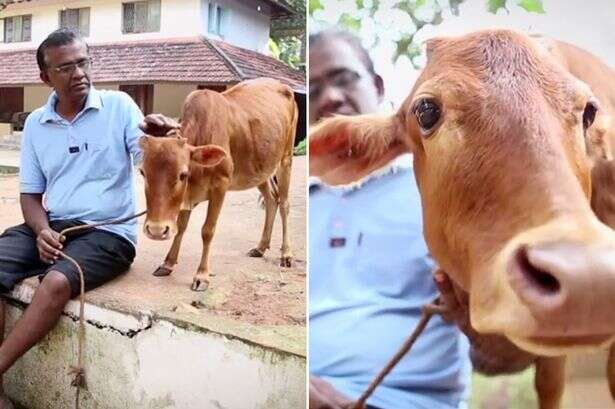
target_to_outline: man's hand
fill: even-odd
[[[60,234],[49,228],[47,228],[40,231],[37,236],[37,246],[41,260],[46,263],[51,264],[58,260],[59,256],[59,252],[63,247],[60,241]]]
[[[335,389],[329,382],[314,376],[310,376],[309,395],[309,409],[350,409],[355,402]]]
[[[487,375],[493,375],[519,372],[534,362],[535,356],[520,349],[513,344],[505,336],[479,333],[471,326],[469,311],[469,297],[467,293],[453,282],[444,271],[437,269],[433,274],[436,285],[440,292],[441,305],[448,311],[442,315],[447,322],[455,323],[468,338],[471,346],[470,357],[475,370]]]
[[[150,114],[145,117],[143,122],[139,126],[140,129],[147,134],[153,136],[165,136],[169,132],[180,128],[180,125],[176,121],[161,114]]]

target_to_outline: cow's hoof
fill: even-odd
[[[288,268],[292,267],[292,258],[291,256],[287,256],[285,257],[281,257],[280,262],[280,266],[283,267],[288,267]]]
[[[209,286],[209,282],[201,279],[194,279],[192,284],[191,286],[191,290],[196,291],[202,292],[207,290]]]
[[[251,257],[255,257],[259,258],[264,256],[264,252],[260,250],[257,248],[253,248],[248,252],[248,256]]]
[[[159,277],[167,276],[171,274],[173,270],[168,268],[164,266],[159,266],[153,273],[153,275]]]

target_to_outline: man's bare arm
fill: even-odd
[[[59,233],[52,230],[49,224],[48,216],[42,204],[42,194],[28,194],[22,193],[20,196],[20,201],[22,212],[25,222],[34,232],[37,238],[37,246],[41,260],[50,264],[57,260],[59,256],[59,252],[63,247],[60,241],[60,237]]]

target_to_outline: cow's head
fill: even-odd
[[[610,340],[615,331],[615,233],[596,219],[589,206],[591,187],[584,135],[592,123],[597,107],[589,88],[566,72],[528,37],[511,31],[483,31],[457,38],[436,39],[428,42],[428,62],[410,95],[396,114],[391,116],[336,117],[323,122],[312,131],[310,138],[310,173],[332,184],[347,183],[362,177],[401,153],[409,151],[414,154],[414,168],[422,199],[425,237],[433,257],[458,284],[470,293],[470,320],[478,332],[503,334],[522,348],[539,354],[556,355],[573,348],[598,346]]]
[[[140,169],[145,181],[145,192],[147,207],[147,216],[144,226],[144,232],[150,238],[158,240],[165,240],[174,236],[177,231],[176,221],[181,207],[184,201],[186,192],[192,173],[199,171],[199,167],[212,167],[218,165],[226,156],[226,152],[218,146],[210,145],[195,147],[188,144],[181,136],[160,138],[145,135],[141,138],[140,145],[143,152],[143,161]]]

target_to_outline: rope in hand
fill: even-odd
[[[372,381],[360,397],[351,407],[351,409],[364,409],[367,400],[384,379],[399,362],[410,350],[419,336],[424,330],[433,315],[437,314],[441,314],[447,311],[440,303],[440,298],[438,297],[430,303],[423,306],[422,311],[421,318],[416,326],[414,330],[391,359],[386,364]]]
[[[69,374],[75,376],[71,382],[71,386],[76,386],[75,409],[79,409],[80,393],[81,388],[85,386],[85,370],[83,364],[83,353],[85,338],[84,308],[85,304],[85,291],[84,274],[82,269],[76,260],[61,251],[60,255],[75,265],[79,273],[80,285],[80,299],[78,342],[78,349],[77,364],[70,367]],[[60,241],[64,242],[67,234],[90,229],[101,226],[108,225],[120,224],[144,215],[146,210],[134,215],[115,220],[92,224],[86,224],[64,229],[60,233]]]

